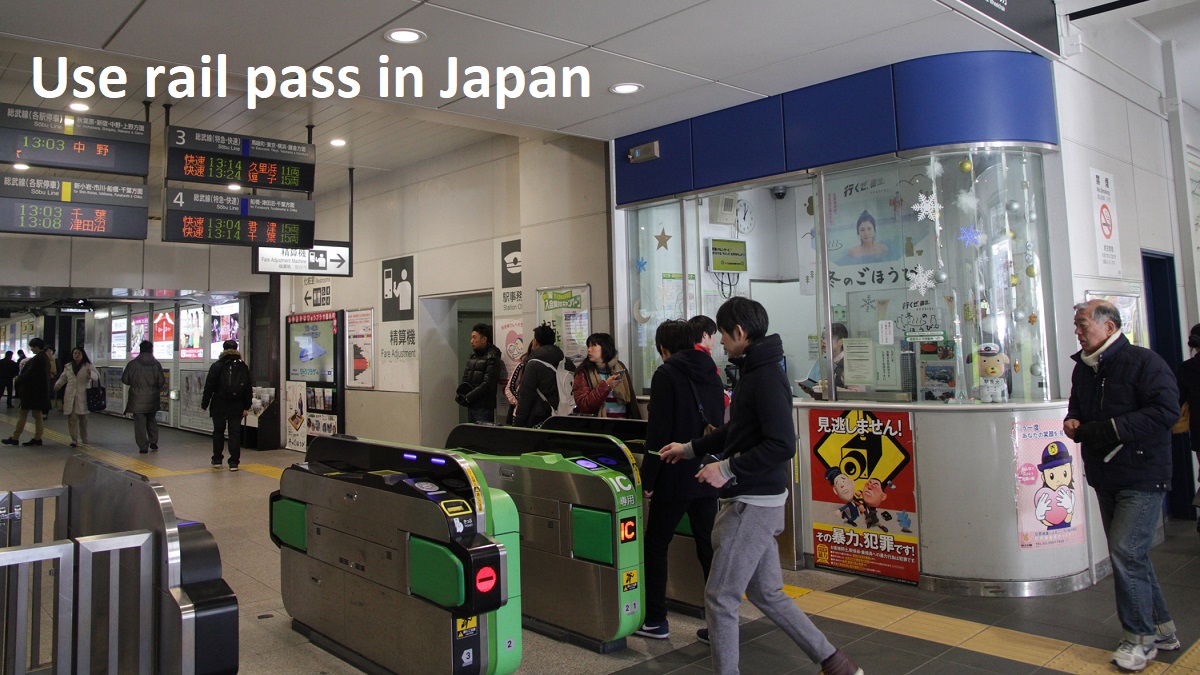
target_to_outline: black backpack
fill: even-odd
[[[227,363],[222,366],[217,385],[217,392],[223,399],[241,399],[250,387],[248,368],[241,359],[229,359]]]

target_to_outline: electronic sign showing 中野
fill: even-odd
[[[172,188],[167,191],[167,211],[163,222],[162,239],[169,242],[251,246],[272,246],[299,249],[311,248],[314,242],[315,226],[315,206],[311,201],[210,192]]]
[[[149,126],[146,122],[79,114],[67,114],[60,111],[0,103],[0,162],[27,164],[31,166],[79,170],[128,175],[147,176],[149,171]]]
[[[314,185],[316,152],[314,145],[181,127],[172,126],[168,128],[166,141],[168,150],[166,177],[171,180],[216,184],[237,183],[245,187],[255,187],[276,190],[311,192]]]
[[[99,238],[145,240],[147,233],[148,197],[145,185],[113,183],[93,180],[64,180],[52,177],[0,174],[0,232],[47,234]]]

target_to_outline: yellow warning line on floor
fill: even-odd
[[[1108,660],[1111,652],[1068,642],[941,615],[825,592],[784,585],[784,591],[806,613],[985,654],[1078,675],[1122,672]],[[1142,672],[1151,675],[1166,673],[1170,675],[1200,675],[1200,641],[1172,664],[1153,662]]]

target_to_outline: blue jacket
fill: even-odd
[[[776,333],[752,342],[741,357],[731,360],[740,368],[740,376],[732,397],[729,422],[713,433],[692,442],[693,451],[699,458],[709,453],[730,460],[730,467],[736,478],[721,489],[720,498],[731,498],[743,495],[777,495],[788,491],[790,479],[788,463],[797,453],[791,391],[787,377],[780,364],[784,356],[782,341]]]
[[[1080,351],[1071,357],[1077,362],[1072,375],[1072,387],[1066,419],[1076,419],[1083,423],[1114,421],[1121,449],[1107,462],[1103,460],[1115,448],[1115,444],[1082,444],[1082,451],[1088,483],[1098,490],[1117,490],[1166,491],[1170,489],[1172,469],[1171,428],[1180,416],[1179,393],[1174,375],[1165,361],[1153,351],[1130,344],[1123,334],[1100,355],[1098,371],[1083,363]]]

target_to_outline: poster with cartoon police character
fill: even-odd
[[[1068,440],[1062,430],[1062,420],[1014,421],[1016,502],[1018,515],[1018,536],[1020,549],[1036,549],[1084,542],[1084,508],[1081,499],[1084,488],[1081,473],[1081,462],[1076,444]]]

